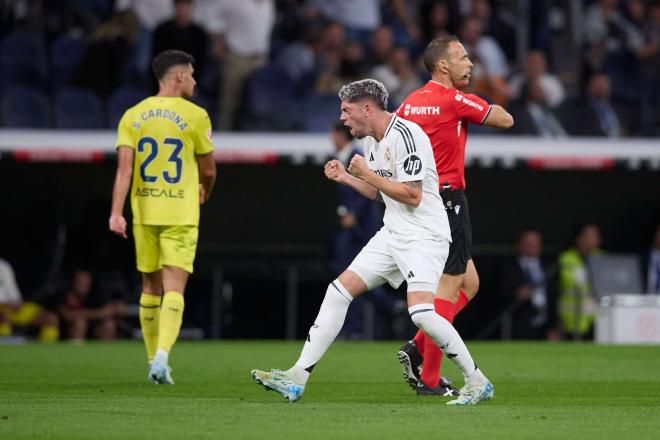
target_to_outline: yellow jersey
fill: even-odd
[[[125,146],[131,148],[135,151],[131,192],[131,204],[134,224],[153,225],[199,225],[199,176],[196,155],[205,155],[213,152],[212,131],[209,116],[205,110],[184,98],[176,97],[153,96],[147,98],[125,112],[119,123],[116,147]]]

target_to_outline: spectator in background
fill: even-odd
[[[567,137],[566,131],[555,114],[550,107],[543,87],[540,78],[535,78],[524,84],[522,98],[511,105],[511,114],[516,122],[510,132],[514,134],[540,136],[546,138],[550,138]]]
[[[516,18],[507,16],[500,13],[494,15],[491,4],[488,0],[472,0],[471,15],[481,20],[483,28],[483,33],[494,38],[502,49],[508,61],[511,62],[515,61],[516,53],[516,32],[515,28]]]
[[[624,118],[625,111],[619,103],[612,100],[611,83],[608,75],[604,73],[595,73],[589,78],[585,97],[566,102],[561,113],[564,118],[564,124],[571,135],[582,136],[604,136],[614,138],[622,137],[626,132]]]
[[[160,24],[155,30],[153,36],[153,51],[151,59],[160,53],[166,50],[171,49],[181,50],[192,55],[195,61],[195,77],[202,78],[207,56],[208,42],[208,38],[205,31],[199,26],[193,22],[193,0],[173,0],[174,10],[174,17]]]
[[[346,40],[344,27],[339,22],[329,22],[323,29],[320,44],[320,48],[319,53],[323,59],[322,63],[331,62],[333,61],[338,62],[341,58]]]
[[[563,331],[567,337],[578,339],[591,339],[593,335],[593,325],[597,309],[597,305],[592,288],[588,262],[591,255],[600,254],[604,251],[600,250],[601,236],[599,227],[593,223],[586,223],[576,228],[574,238],[574,246],[559,254],[559,302],[558,309]]]
[[[145,77],[149,75],[151,67],[152,44],[153,38],[152,34],[157,25],[161,23],[173,15],[174,11],[172,0],[115,0],[115,10],[119,12],[131,9],[137,18],[139,25],[132,62],[140,76]]]
[[[394,35],[390,27],[384,25],[379,27],[372,33],[369,46],[367,60],[367,64],[371,67],[387,63],[390,55],[394,48]]]
[[[353,259],[371,237],[382,225],[382,209],[378,203],[361,195],[351,188],[343,185],[338,185],[340,203],[337,209],[341,230],[336,234],[335,245],[335,254],[339,269],[351,263]],[[363,153],[359,146],[354,143],[354,138],[349,128],[338,120],[333,126],[331,132],[331,139],[335,149],[335,158],[347,166],[354,155]]]
[[[639,32],[623,15],[619,10],[619,0],[598,0],[589,6],[585,13],[584,24],[584,33],[587,43],[587,61],[592,71],[601,71],[605,66],[606,58],[611,55],[637,46],[641,37]]]
[[[294,81],[298,81],[304,76],[316,70],[317,64],[321,55],[321,46],[322,30],[317,26],[305,28],[303,38],[301,41],[294,42],[284,47],[277,57],[276,62]]]
[[[409,48],[424,44],[422,32],[420,25],[421,21],[420,14],[423,0],[390,0],[389,5],[394,21],[395,44]]]
[[[525,84],[533,80],[538,79],[540,87],[543,89],[547,105],[552,108],[556,108],[565,100],[565,88],[557,76],[547,71],[547,62],[545,54],[541,51],[537,50],[532,50],[527,54],[523,71],[515,74],[509,79],[510,93],[509,99],[516,99],[520,98],[523,87]]]
[[[57,309],[62,319],[66,323],[69,340],[80,342],[86,339],[89,327],[93,325],[94,337],[103,340],[111,340],[116,338],[118,319],[124,315],[126,307],[122,301],[112,299],[94,285],[92,272],[81,269],[75,269],[70,284],[64,291],[59,299]]]
[[[200,0],[195,12],[199,21],[210,35],[214,55],[222,61],[219,104],[218,127],[222,130],[236,129],[237,117],[245,83],[252,73],[267,63],[270,50],[271,36],[275,21],[275,9],[274,0]]]
[[[390,52],[387,63],[377,66],[371,70],[370,76],[384,84],[390,93],[390,97],[389,104],[391,108],[397,108],[411,92],[421,87],[423,84],[413,67],[407,49],[399,47]]]
[[[640,61],[642,85],[642,128],[645,134],[650,135],[657,134],[660,129],[660,82],[658,79],[660,76],[660,1],[655,0],[649,4],[646,15],[646,19],[642,27],[642,39],[633,47],[636,58]]]
[[[8,261],[0,258],[0,337],[12,335],[12,325],[23,326],[36,326],[40,328],[39,335],[39,340],[45,342],[53,342],[59,340],[59,321],[57,315],[45,309],[40,305],[34,302],[25,302],[17,285],[13,269]]]
[[[646,10],[644,0],[626,0],[625,17],[635,28],[639,30],[644,27]]]
[[[361,44],[357,41],[353,40],[347,42],[343,49],[341,58],[338,62],[330,57],[326,58],[327,63],[319,74],[317,80],[315,89],[318,94],[331,94],[336,95],[344,84],[364,78],[366,71],[366,63],[364,51]]]
[[[421,6],[422,27],[421,25],[423,39],[427,42],[439,37],[448,35],[452,32],[449,31],[450,17],[449,7],[445,1],[441,0],[433,0],[431,1],[425,1]]]
[[[542,245],[542,238],[540,232],[530,229],[521,232],[516,245],[517,255],[505,263],[502,269],[500,283],[500,292],[507,304],[512,320],[511,335],[512,339],[543,339],[556,340],[560,337],[557,328],[556,303],[556,292],[547,271],[541,261]]]
[[[344,26],[348,40],[357,40],[363,45],[367,45],[372,32],[381,25],[381,19],[380,0],[308,0],[309,6],[317,9],[321,15],[330,21],[335,21],[340,23]]]
[[[348,265],[382,225],[382,219],[383,211],[380,203],[376,202],[361,195],[353,189],[343,185],[338,185],[340,203],[337,209],[340,228],[334,237],[333,252],[338,274]],[[364,304],[366,300],[371,299],[376,307],[382,312],[387,315],[391,314],[394,300],[383,287],[372,290],[368,295],[355,298],[348,311],[342,332],[344,339],[361,339],[364,335]],[[331,138],[335,148],[335,158],[340,161],[347,167],[354,155],[363,155],[362,149],[355,144],[349,128],[338,120],[333,126],[331,132]]]
[[[655,231],[651,247],[648,253],[647,276],[647,293],[652,294],[660,294],[660,225],[658,225]]]
[[[277,63],[295,80],[299,80],[307,74],[335,71],[341,62],[343,52],[345,44],[345,35],[343,26],[336,22],[329,22],[320,27],[316,25],[307,28],[305,32],[305,41],[293,43],[284,48],[277,59]]]
[[[138,39],[139,33],[139,22],[133,10],[125,10],[116,13],[106,22],[97,28],[79,66],[74,74],[73,84],[80,87],[89,88],[102,97],[108,97],[117,87],[121,82],[122,76],[126,63],[129,59]]]
[[[472,69],[472,77],[470,93],[474,93],[487,98],[494,103],[501,105],[505,105],[510,94],[509,87],[505,80],[508,73],[508,65],[504,53],[493,37],[483,35],[483,24],[479,18],[470,16],[463,20],[459,30],[460,38],[474,65]]]

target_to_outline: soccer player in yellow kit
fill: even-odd
[[[179,334],[184,308],[184,292],[188,277],[192,273],[197,242],[200,205],[208,200],[215,182],[216,171],[211,134],[211,123],[206,111],[186,99],[193,95],[196,83],[193,77],[193,56],[181,51],[167,50],[156,56],[152,63],[152,69],[159,82],[158,95],[147,98],[125,112],[119,123],[117,144],[118,164],[114,183],[109,227],[112,232],[126,239],[127,224],[122,211],[130,188],[137,267],[142,277],[139,318],[150,365],[148,381],[161,384],[175,384],[171,377],[168,356]]]

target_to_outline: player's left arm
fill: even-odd
[[[118,163],[113,187],[111,213],[109,220],[109,229],[114,233],[127,239],[126,230],[127,223],[123,215],[123,210],[131,182],[133,170],[134,150],[130,146],[118,146]]]
[[[416,181],[398,182],[388,180],[378,175],[369,169],[363,156],[355,155],[351,160],[348,170],[350,174],[373,186],[381,193],[399,202],[416,208],[421,203],[422,197],[422,181]]]

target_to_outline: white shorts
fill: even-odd
[[[420,240],[401,243],[393,239],[390,233],[383,227],[367,244],[356,257],[348,268],[359,276],[370,290],[386,283],[397,289],[405,279],[408,284],[408,292],[420,291],[436,293],[440,277],[443,271],[448,255],[450,242],[445,239],[437,240]]]

